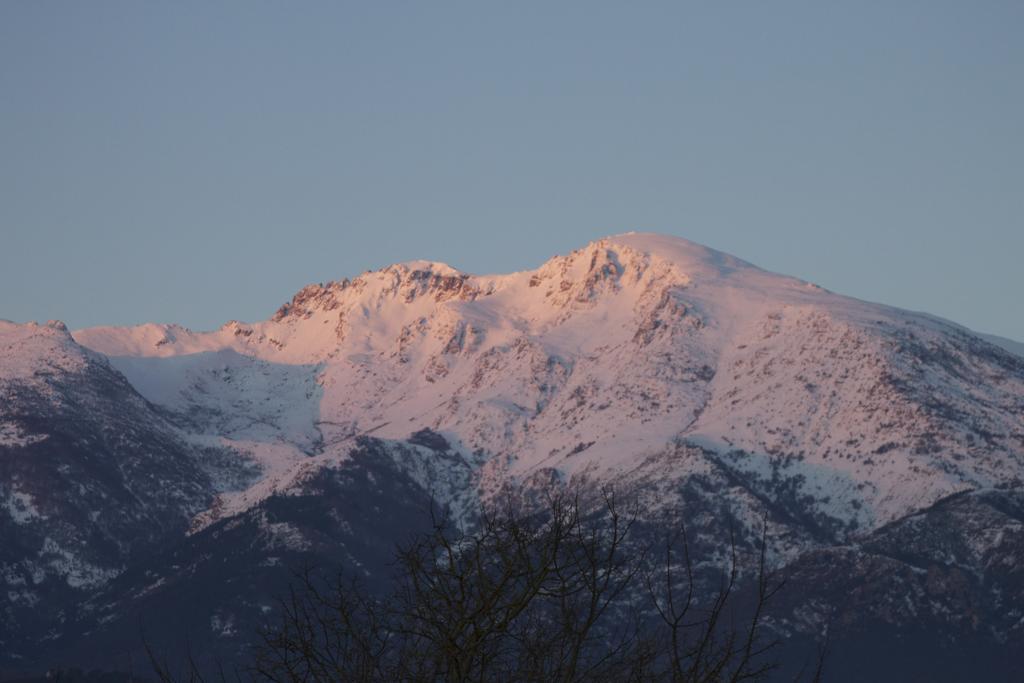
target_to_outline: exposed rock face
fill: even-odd
[[[615,484],[624,495],[637,496],[650,519],[680,507],[709,566],[730,525],[749,546],[767,518],[772,560],[816,588],[788,601],[775,626],[795,642],[818,632],[827,616],[856,649],[864,630],[907,635],[923,648],[928,633],[969,635],[994,653],[1021,638],[1019,495],[1024,479],[1024,359],[949,322],[839,296],[680,239],[633,234],[607,238],[528,272],[476,277],[437,263],[413,262],[302,290],[267,322],[229,323],[213,333],[159,325],[78,330],[73,339],[59,326],[5,326],[0,339],[0,467],[6,468],[0,484],[0,558],[17,630],[0,634],[38,662],[60,650],[100,666],[93,642],[116,643],[136,627],[124,617],[227,582],[233,586],[188,618],[226,654],[238,651],[292,561],[319,555],[379,577],[392,530],[424,522],[424,501],[437,501],[461,519],[508,485]],[[27,644],[44,632],[61,645],[34,651]],[[89,572],[52,560],[78,551]],[[362,502],[395,520],[375,528]],[[28,624],[29,607],[42,617]]]

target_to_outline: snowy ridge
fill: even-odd
[[[43,326],[35,323],[19,324],[0,319],[0,355],[3,359],[0,369],[0,382],[31,381],[38,385],[42,383],[42,378],[56,373],[80,371],[84,369],[88,352],[77,345],[63,324],[58,321],[51,321]]]
[[[840,296],[799,280],[770,273],[728,255],[674,237],[629,233],[597,241],[530,271],[494,276],[471,276],[443,264],[419,261],[399,264],[354,278],[304,288],[267,321],[250,324],[231,322],[214,332],[194,332],[171,324],[75,331],[76,341],[107,356],[147,399],[170,410],[195,432],[233,445],[259,462],[267,475],[249,491],[229,495],[227,509],[238,510],[344,456],[361,435],[402,441],[423,428],[442,433],[478,470],[476,481],[482,492],[496,489],[504,479],[550,469],[566,476],[613,477],[683,441],[706,450],[713,465],[743,479],[761,495],[792,488],[808,511],[834,519],[845,532],[872,529],[960,490],[998,486],[1021,476],[1024,466],[1024,366],[1020,360],[942,320]],[[705,466],[681,461],[672,473],[678,479]]]

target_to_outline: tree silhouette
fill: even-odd
[[[765,613],[781,585],[766,567],[766,530],[752,563],[744,563],[734,537],[728,538],[729,565],[711,590],[696,578],[685,525],[680,518],[668,528],[657,551],[639,537],[637,508],[624,509],[609,490],[583,499],[578,492],[549,494],[541,505],[525,506],[521,498],[508,496],[467,530],[435,517],[432,532],[397,550],[395,588],[383,596],[374,595],[357,581],[339,573],[328,580],[309,570],[303,572],[282,605],[280,620],[263,628],[252,674],[269,681],[565,681],[613,681],[736,682],[762,679],[777,665],[770,655],[777,642],[765,634]],[[745,564],[754,566],[753,589],[740,601],[738,587]],[[820,681],[824,650],[812,678]]]

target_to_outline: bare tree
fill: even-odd
[[[671,526],[660,552],[651,552],[634,533],[639,520],[635,506],[623,510],[613,494],[607,491],[584,502],[578,494],[551,494],[543,505],[528,514],[510,498],[487,512],[471,530],[459,529],[436,517],[430,534],[398,550],[396,588],[382,597],[372,595],[356,582],[338,576],[328,583],[307,570],[299,576],[298,585],[282,603],[281,619],[263,630],[253,674],[272,681],[619,681],[736,682],[762,679],[774,668],[770,654],[776,643],[765,634],[764,613],[781,586],[767,569],[765,523],[754,564],[754,589],[748,604],[735,604],[743,566],[735,538],[729,538],[730,560],[715,589],[706,592],[695,575],[689,542],[681,519]]]
[[[741,566],[734,534],[730,531],[729,548],[729,564],[716,589],[709,597],[701,595],[695,576],[685,524],[680,518],[666,530],[660,574],[650,570],[644,577],[646,592],[668,637],[661,659],[667,659],[667,669],[661,677],[667,680],[699,683],[725,681],[732,683],[763,679],[777,664],[766,655],[779,644],[777,640],[765,637],[763,620],[770,601],[783,588],[784,582],[773,577],[767,566],[767,520],[763,520],[754,581],[754,594],[749,604],[736,605],[733,599],[740,573]],[[735,609],[747,609],[740,627],[735,625]],[[729,624],[722,623],[727,616],[733,616]]]

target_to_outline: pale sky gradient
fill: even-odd
[[[71,327],[163,321],[210,329],[229,319],[262,320],[304,284],[350,276],[397,261],[426,257],[477,273],[523,270],[603,235],[634,229],[676,234],[846,294],[941,315],[982,331],[1024,340],[1024,2],[1013,1],[633,3],[362,2],[48,2],[0,1],[0,319],[64,319]]]

